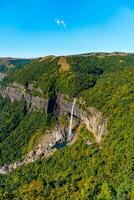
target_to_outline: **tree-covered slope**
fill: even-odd
[[[25,109],[25,105],[23,101],[21,102],[17,102],[11,103],[8,99],[4,99],[0,98],[0,165],[2,165],[10,163],[16,160],[18,160],[22,158],[22,157],[26,152],[26,148],[30,139],[31,138],[33,134],[35,134],[38,129],[44,127],[46,123],[46,115],[43,113],[37,112],[33,112],[27,113]]]
[[[24,65],[27,64],[28,64],[33,60],[31,59],[23,59],[19,58],[21,59],[17,58],[0,58],[0,72],[2,72],[3,73],[8,71],[9,69],[9,71],[14,69],[15,68],[19,68]]]
[[[97,54],[93,55],[88,55],[84,56],[82,55],[62,57],[55,57],[51,56],[44,59],[37,59],[30,64],[15,72],[6,77],[2,84],[7,84],[14,81],[26,86],[29,84],[33,84],[35,88],[39,87],[46,94],[51,86],[55,85],[56,89],[61,92],[66,93],[72,96],[78,95],[83,90],[93,87],[98,79],[102,76],[106,74],[115,73],[120,70],[126,67],[130,66],[134,64],[134,54],[128,54],[124,56],[120,55],[113,56],[110,54],[101,56]],[[69,66],[67,71],[64,71],[65,62],[61,65],[60,59],[65,59]]]
[[[37,161],[24,167],[18,169],[8,174],[1,176],[0,183],[0,199],[24,199],[28,200],[35,199],[54,199],[61,200],[65,199],[100,200],[134,200],[134,157],[133,153],[134,147],[134,87],[134,59],[133,55],[117,56],[102,55],[88,56],[80,56],[70,56],[66,58],[69,65],[68,71],[58,70],[62,67],[58,64],[59,58],[48,59],[42,62],[36,61],[30,65],[19,70],[5,79],[2,85],[6,85],[11,81],[20,83],[26,86],[32,83],[34,87],[38,87],[43,90],[44,94],[48,93],[48,97],[55,95],[55,93],[64,93],[70,95],[70,97],[75,96],[83,100],[81,107],[85,110],[89,107],[94,107],[101,111],[108,120],[107,135],[103,137],[102,142],[98,145],[94,140],[93,136],[82,123],[77,131],[77,140],[73,145],[67,146],[57,151],[49,158]],[[30,139],[40,127],[44,128],[48,126],[43,113],[25,113],[23,102],[16,102],[12,103],[8,100],[1,99],[0,104],[1,113],[0,118],[4,120],[0,125],[0,135],[2,139],[0,149],[4,151],[8,161],[19,158],[23,155],[25,149]],[[92,145],[88,145],[87,140],[92,141]],[[2,149],[7,145],[7,151]],[[5,163],[5,157],[0,161]],[[59,123],[58,118],[57,121],[50,123]],[[51,89],[53,85],[55,92]],[[15,151],[12,147],[16,145]]]

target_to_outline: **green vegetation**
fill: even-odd
[[[74,56],[69,56],[65,58],[70,66],[70,70],[63,73],[60,73],[58,62],[60,57],[53,58],[49,58],[44,61],[37,59],[28,65],[27,65],[13,73],[11,73],[6,77],[2,83],[2,85],[6,85],[10,82],[16,81],[16,82],[20,83],[26,87],[32,83],[36,89],[38,87],[47,95],[49,88],[55,84],[57,91],[68,94],[71,96],[75,96],[84,90],[91,88],[94,86],[99,78],[105,75],[113,72],[115,73],[120,70],[129,66],[134,65],[134,54],[128,54],[127,56],[123,56],[119,55],[115,56],[107,56],[99,57],[98,55]]]
[[[15,69],[17,69],[25,65],[30,63],[32,60],[33,59],[22,59],[8,58],[0,58],[0,72],[4,73],[5,71],[6,73],[10,71],[15,71]]]
[[[0,72],[2,73],[6,72],[6,67],[4,65],[0,65]]]
[[[41,140],[43,135],[44,135],[44,129],[38,129],[36,133],[32,135],[33,136],[29,139],[31,140],[29,141],[25,151],[25,153],[27,153],[31,151],[38,145]]]
[[[2,165],[6,163],[10,163],[14,161],[15,160],[21,159],[22,155],[26,153],[27,149],[27,146],[29,141],[40,127],[45,127],[46,123],[46,117],[44,113],[36,112],[26,113],[25,110],[25,106],[23,102],[16,102],[12,103],[8,100],[0,98],[0,122],[1,120],[0,127],[0,165]]]
[[[108,118],[108,132],[100,144],[96,144],[92,135],[82,124],[77,131],[78,138],[74,144],[66,147],[55,152],[54,155],[46,159],[40,160],[18,169],[9,174],[1,176],[0,183],[0,199],[32,200],[55,200],[66,200],[70,199],[83,200],[134,200],[134,155],[133,151],[134,147],[134,80],[134,56],[130,54],[126,56],[108,56],[103,57],[93,56],[73,56],[67,57],[67,61],[70,65],[70,71],[60,74],[58,70],[59,66],[57,64],[58,58],[41,62],[36,62],[15,72],[9,79],[20,83],[26,86],[30,83],[33,83],[35,87],[40,87],[47,95],[51,100],[55,96],[58,91],[70,95],[70,97],[77,95],[81,97],[85,102],[84,109],[91,106],[95,107],[102,112],[104,116]],[[41,132],[46,128],[48,120],[43,113],[25,113],[23,102],[16,102],[12,103],[8,100],[4,100],[0,98],[0,120],[4,120],[0,124],[0,151],[2,154],[0,161],[2,163],[7,163],[20,158],[26,152],[32,149],[41,136]],[[91,141],[93,145],[88,145],[87,141]],[[65,117],[60,120],[65,124]],[[55,122],[51,121],[52,125]]]

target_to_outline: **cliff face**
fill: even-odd
[[[4,98],[10,98],[12,102],[16,100],[17,101],[19,101],[23,99],[26,103],[26,106],[27,110],[33,109],[38,110],[44,110],[47,114],[47,109],[48,101],[43,98],[42,98],[38,96],[33,96],[29,93],[31,92],[30,90],[30,86],[29,89],[30,92],[28,92],[26,88],[21,85],[16,83],[13,83],[8,86],[9,87],[4,88],[0,88],[0,95]],[[32,91],[32,88],[31,89]]]
[[[74,110],[74,116],[76,117],[85,124],[88,130],[93,133],[97,143],[100,143],[103,135],[105,135],[107,132],[107,119],[104,118],[102,114],[102,113],[95,109],[96,108],[91,107],[87,109],[88,113],[80,109],[79,108],[76,103]],[[70,113],[71,112],[72,104],[73,103],[67,102],[62,94],[59,99],[59,115],[65,115]]]
[[[74,116],[78,118],[80,121],[84,123],[89,131],[93,133],[97,143],[100,143],[103,135],[105,135],[107,131],[107,119],[104,118],[101,112],[100,112],[94,108],[90,107],[91,108],[87,108],[87,112],[84,111],[80,109],[76,103],[74,111]],[[47,115],[48,109],[49,101],[42,98],[38,96],[34,96],[30,95],[26,89],[22,86],[16,83],[14,83],[3,89],[0,89],[0,95],[5,98],[6,97],[10,98],[12,102],[13,101],[19,101],[22,99],[24,99],[26,103],[27,110],[29,110],[33,109],[45,111]],[[61,95],[59,94],[56,100],[56,109],[57,107],[56,114],[59,116],[70,114],[72,106],[72,102],[67,102],[69,101],[65,100],[64,95]],[[29,87],[29,91],[31,89],[32,91],[32,87]]]

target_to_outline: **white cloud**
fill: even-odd
[[[55,23],[60,26],[60,25],[64,27],[65,28],[66,28],[66,24],[64,20],[55,19]]]

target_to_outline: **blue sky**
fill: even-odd
[[[105,51],[109,52],[116,51],[134,52],[134,0],[22,0],[0,0],[0,56],[27,57],[33,57],[44,56],[50,54],[60,55],[80,53],[88,52]]]

